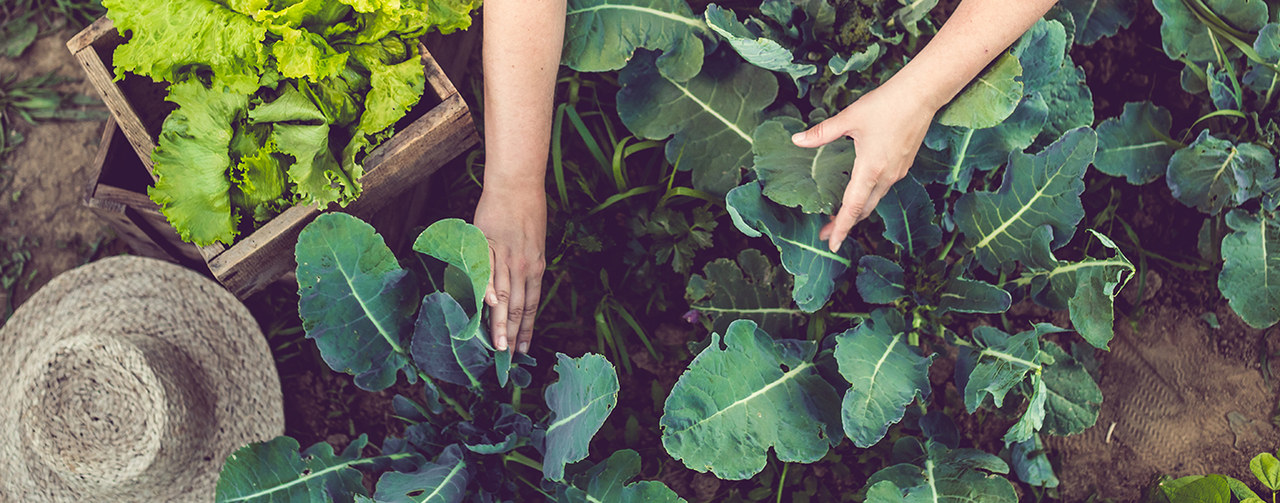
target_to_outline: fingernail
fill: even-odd
[[[497,339],[496,346],[497,350],[501,351],[505,351],[507,348],[507,342],[504,336],[501,338]]]
[[[792,137],[793,142],[799,142],[803,141],[805,135],[804,131],[800,133],[795,133]]]
[[[829,247],[831,252],[834,253],[838,253],[840,246],[840,242],[835,240],[833,240],[829,242]]]
[[[519,343],[519,352],[523,353],[527,353],[529,347],[529,343],[527,342],[523,342]]]

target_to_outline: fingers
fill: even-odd
[[[511,281],[510,290],[511,294],[506,320],[506,333],[508,337],[508,343],[513,351],[517,348],[517,336],[527,312],[525,300],[527,279],[521,270],[514,268],[510,272]]]
[[[524,315],[520,323],[516,341],[516,347],[519,352],[527,354],[531,343],[534,323],[540,301],[542,270],[529,271],[529,277],[525,285]]]
[[[505,263],[500,263],[495,261],[491,279],[494,284],[494,302],[490,320],[494,347],[500,351],[508,351],[508,321],[511,296],[511,284],[509,270]]]
[[[794,144],[800,147],[809,148],[816,148],[831,142],[845,135],[847,131],[842,125],[838,115],[821,122],[808,130],[793,135],[792,139]]]
[[[829,249],[836,254],[854,225],[869,213],[869,200],[877,184],[878,173],[875,169],[859,164],[855,159],[854,174],[844,193],[840,209],[834,219],[820,231],[819,237],[828,240]]]

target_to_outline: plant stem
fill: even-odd
[[[457,414],[467,421],[472,421],[472,416],[456,401],[435,384],[433,380],[423,372],[419,370],[417,373],[420,378],[434,388],[435,388],[437,393],[446,404],[452,407]]]
[[[534,469],[540,472],[543,470],[542,464],[516,451],[511,451],[503,456],[504,463],[508,461],[514,462]]]
[[[511,405],[514,411],[519,412],[521,405],[521,401],[522,389],[518,386],[513,386],[512,397]]]
[[[960,233],[958,232],[953,232],[946,246],[944,247],[939,255],[937,260],[944,260],[950,252],[954,245]]]
[[[833,318],[848,319],[866,319],[870,317],[869,313],[840,312],[831,312],[827,315]]]
[[[783,491],[787,474],[789,470],[790,463],[783,462],[783,468],[778,484],[776,499],[776,503],[781,503]]]

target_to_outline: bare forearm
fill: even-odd
[[[916,90],[920,98],[928,101],[934,109],[941,108],[953,98],[987,65],[1014,42],[1055,4],[1058,0],[963,0],[938,33],[914,59],[891,79]]]
[[[555,82],[564,35],[566,0],[486,0],[483,12],[484,21],[483,60],[485,103],[486,168],[485,185],[497,184],[512,187],[531,187],[542,192],[550,134]]]

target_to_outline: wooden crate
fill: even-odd
[[[148,198],[145,188],[151,183],[151,179],[121,130],[112,119],[108,119],[94,164],[91,168],[83,203],[103,219],[136,254],[175,262],[208,274],[208,270],[198,247],[182,241],[175,230],[170,226],[157,205]]]
[[[479,139],[467,105],[427,50],[422,48],[427,85],[422,100],[396,127],[397,133],[368,155],[364,161],[363,192],[357,200],[341,210],[366,219],[410,188],[419,186],[444,163],[478,143]],[[80,63],[147,172],[152,168],[150,156],[155,147],[163,120],[171,110],[172,105],[164,102],[165,88],[145,77],[131,75],[116,83],[111,62],[114,49],[124,41],[106,17],[98,20],[68,41],[66,45]],[[245,298],[296,268],[293,251],[300,230],[322,212],[315,205],[291,207],[229,247],[219,244],[198,248],[199,254],[213,276],[240,298]],[[153,105],[149,108],[134,106],[141,103]],[[153,106],[161,102],[170,108]]]

